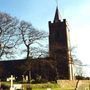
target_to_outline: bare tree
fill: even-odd
[[[12,47],[13,49],[18,41],[16,37],[16,30],[18,22],[18,20],[17,19],[12,17],[9,15],[5,13],[0,13],[0,58],[3,56],[9,56],[7,55],[12,56],[13,54],[13,52]]]
[[[26,51],[27,55],[26,57],[27,59],[33,56],[32,54],[33,52],[31,51],[34,51],[35,53],[36,49],[35,47],[38,45],[36,44],[40,45],[39,39],[40,40],[46,37],[45,31],[44,33],[43,31],[41,32],[33,27],[32,24],[24,21],[21,21],[20,24],[19,29],[21,33],[21,39],[24,44],[26,48],[24,51]]]
[[[83,66],[81,61],[79,60],[74,60],[74,64],[76,69],[75,73],[76,77],[79,76],[84,77],[82,76],[83,74],[83,70],[82,66]]]

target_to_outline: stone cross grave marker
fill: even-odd
[[[7,78],[7,81],[11,81],[11,83],[10,90],[14,90],[13,83],[14,79],[15,81],[15,76],[14,78],[12,74],[10,78]]]

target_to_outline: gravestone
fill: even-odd
[[[28,75],[26,75],[26,82],[28,82]]]
[[[14,78],[12,74],[10,78],[7,78],[7,81],[11,81],[10,90],[17,90],[14,88],[13,81],[15,80],[15,76]]]
[[[12,86],[16,89],[14,90],[24,90],[23,85],[21,84],[15,84]]]
[[[25,82],[25,78],[23,74],[22,76],[23,82]]]

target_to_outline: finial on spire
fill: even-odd
[[[58,0],[54,0],[56,1],[57,8],[58,6]]]
[[[54,18],[54,22],[58,22],[59,20],[59,11],[57,6],[56,8],[55,17]]]
[[[60,16],[61,18],[60,12],[59,14],[58,4],[58,0],[55,0],[56,4],[56,12],[55,13],[54,22],[58,22],[60,20],[59,17]]]

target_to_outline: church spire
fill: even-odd
[[[59,12],[58,7],[57,5],[56,10],[54,20],[54,22],[58,22],[59,20]]]

